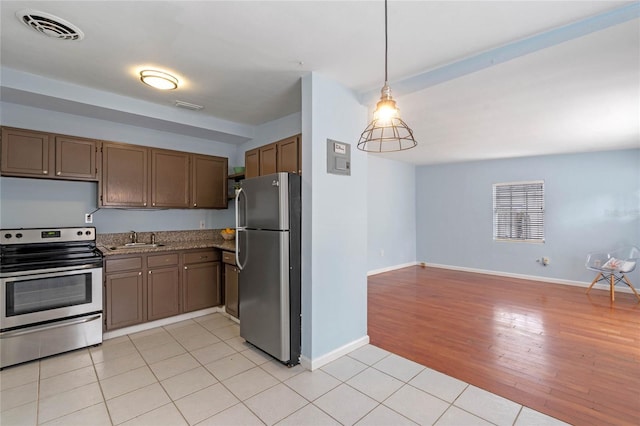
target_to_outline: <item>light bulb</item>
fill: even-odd
[[[378,102],[376,109],[374,113],[374,119],[379,121],[379,123],[385,125],[390,123],[392,118],[395,118],[399,116],[399,110],[396,106],[395,100],[389,99],[383,99]]]

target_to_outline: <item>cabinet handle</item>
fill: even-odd
[[[61,175],[61,172],[59,171],[55,174],[59,176]]]
[[[152,271],[148,271],[148,274],[152,274]]]
[[[143,206],[146,207],[147,205],[146,201],[144,204],[143,202]]]
[[[187,266],[184,266],[184,269],[187,270],[188,269]]]
[[[139,272],[138,275],[141,276],[142,274],[142,272]]]
[[[48,171],[47,170],[43,170],[43,174],[48,174]]]
[[[155,201],[153,204],[152,202],[152,206],[155,206],[156,205]]]
[[[194,203],[193,206],[196,207],[197,207],[197,203]]]

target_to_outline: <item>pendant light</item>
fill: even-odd
[[[406,150],[415,147],[417,144],[413,136],[413,132],[400,117],[398,108],[391,95],[391,90],[388,84],[387,59],[388,54],[387,17],[387,0],[385,0],[385,79],[383,88],[381,90],[381,97],[377,104],[373,120],[362,133],[357,148],[363,151],[370,152],[388,152]]]

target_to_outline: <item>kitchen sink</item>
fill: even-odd
[[[152,243],[127,243],[127,244],[120,246],[116,246],[108,247],[109,250],[132,249],[130,248],[153,248],[162,247],[166,245],[164,244]]]

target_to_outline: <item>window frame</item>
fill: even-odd
[[[545,243],[545,215],[546,211],[545,200],[545,180],[532,180],[530,181],[504,182],[492,184],[492,195],[493,211],[492,215],[493,235],[493,240],[497,242],[519,242],[539,244]],[[511,199],[509,204],[502,203],[497,195],[500,188],[504,190],[503,197],[506,193]],[[513,216],[519,216],[523,219],[519,225]],[[522,236],[514,236],[518,231]],[[505,216],[508,223],[504,224]],[[514,192],[517,197],[514,201]],[[535,216],[532,222],[531,216]],[[503,236],[499,234],[503,231]],[[536,189],[537,185],[541,188]]]

